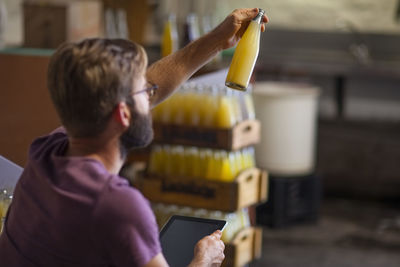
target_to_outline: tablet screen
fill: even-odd
[[[194,254],[194,248],[197,242],[204,237],[211,234],[217,230],[223,230],[223,229],[227,221],[192,217],[173,215],[161,230],[160,235],[160,239],[163,253],[170,266],[179,267],[187,266],[192,261]]]

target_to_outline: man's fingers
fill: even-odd
[[[265,15],[263,15],[262,22],[267,23],[269,22],[269,18]]]
[[[236,20],[241,21],[249,21],[253,19],[258,13],[258,8],[249,8],[245,9],[238,9],[234,10],[232,14]]]
[[[269,19],[265,14],[262,19],[262,23],[263,22],[261,26],[261,31],[264,32],[266,28],[266,25],[265,24],[269,22]]]
[[[217,230],[212,234],[218,237],[219,239],[222,235],[222,232],[219,230]]]
[[[250,8],[246,9],[237,9],[233,11],[232,15],[234,19],[234,20],[241,24],[242,22],[249,23],[249,21],[253,19],[258,14],[259,10],[258,8]],[[262,20],[261,31],[264,32],[265,30],[265,26],[264,24],[269,22],[269,20],[267,16],[265,15],[263,15]],[[241,36],[243,33],[239,32],[239,36]],[[244,32],[245,29],[243,29],[243,32]]]

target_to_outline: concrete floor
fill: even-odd
[[[302,224],[285,228],[275,229],[264,227],[263,232],[263,251],[261,259],[252,262],[248,267],[304,267],[379,267],[400,267],[400,205],[398,201],[386,202],[379,202],[336,199],[329,198],[323,201],[319,221],[314,224]]]

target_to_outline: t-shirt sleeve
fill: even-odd
[[[94,222],[93,237],[95,241],[99,246],[104,259],[114,266],[143,266],[158,254],[161,250],[158,228],[155,218],[149,203],[139,191],[129,186],[127,182],[119,178],[115,178],[106,187],[96,206],[94,217]]]

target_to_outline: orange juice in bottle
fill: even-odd
[[[220,179],[223,181],[231,181],[234,179],[234,175],[233,171],[232,166],[229,159],[228,154],[226,151],[222,151],[221,154],[221,164]]]
[[[260,9],[258,15],[251,21],[241,39],[237,45],[234,54],[228,73],[225,83],[225,85],[234,89],[245,91],[247,89],[251,75],[253,71],[254,67],[259,51],[260,36],[261,28],[262,18],[265,12],[264,10]]]
[[[246,150],[248,151],[249,163],[249,167],[254,167],[256,166],[255,159],[255,151],[254,147],[250,147]]]
[[[207,173],[207,154],[206,149],[198,149],[197,154],[197,155],[195,158],[195,163],[193,166],[193,173],[195,177],[204,178],[206,178],[205,177]]]
[[[189,114],[187,118],[187,125],[192,126],[199,126],[201,121],[200,114],[202,110],[202,106],[200,105],[201,101],[202,98],[201,98],[203,90],[203,86],[200,84],[191,83],[188,88],[188,96],[186,104],[187,105]]]
[[[176,173],[181,176],[185,176],[185,167],[187,164],[186,159],[187,161],[187,156],[186,158],[184,152],[184,147],[182,146],[177,146],[175,149],[175,159]]]
[[[243,120],[243,116],[240,104],[240,93],[242,92],[236,91],[232,92],[231,90],[231,98],[230,98],[232,103],[234,114],[235,122],[238,123],[242,121]]]
[[[158,115],[159,113],[159,121],[164,124],[166,124],[170,123],[171,117],[171,108],[170,110],[171,104],[171,99],[168,99],[158,105],[160,109]]]
[[[203,176],[207,179],[213,179],[216,168],[216,164],[215,151],[210,149],[206,149],[206,168],[205,176]]]
[[[222,89],[217,99],[218,103],[217,107],[216,116],[215,121],[216,119],[216,127],[221,128],[230,128],[234,126],[236,122],[235,117],[233,103],[231,100],[231,92],[225,91],[227,90]]]
[[[210,160],[212,156],[212,150],[210,149],[204,149],[204,152],[202,154],[201,163],[200,167],[201,175],[202,178],[206,178],[208,173],[208,167],[210,163]]]
[[[244,164],[245,164],[244,160],[243,155],[240,150],[238,150],[234,152],[236,165],[236,175],[238,175],[244,168]]]
[[[161,47],[162,57],[164,57],[178,50],[178,37],[176,25],[176,17],[174,14],[170,14],[164,26],[164,30],[163,31]]]
[[[158,159],[159,164],[157,168],[158,168],[159,174],[165,174],[166,172],[166,166],[167,156],[166,147],[164,146],[160,146],[160,149]]]
[[[151,173],[159,173],[160,168],[158,164],[159,164],[159,157],[160,153],[158,152],[162,149],[158,146],[154,146],[151,151],[150,156],[150,158],[148,167],[148,171]]]
[[[255,119],[255,108],[251,92],[246,92],[244,96],[246,110],[248,115],[248,119]]]
[[[198,162],[197,157],[198,159],[198,149],[195,147],[187,147],[186,150],[185,156],[187,157],[186,164],[187,164],[186,168],[186,172],[187,176],[191,177],[195,177],[196,175],[196,166],[195,166]]]
[[[179,91],[180,92],[175,93],[173,97],[172,98],[171,107],[172,119],[173,119],[172,123],[175,124],[181,125],[184,124],[185,119],[185,115],[184,100],[185,97],[183,93]]]
[[[231,171],[232,175],[231,179],[234,180],[238,172],[238,168],[235,156],[233,151],[229,151],[228,154],[228,158]]]
[[[172,147],[168,145],[165,145],[163,148],[163,156],[164,168],[164,172],[169,176],[175,175],[174,174],[174,169],[172,155]]]
[[[221,178],[221,172],[222,162],[221,151],[217,150],[213,150],[212,152],[212,156],[210,161],[207,175],[207,178],[213,180],[220,180]]]
[[[217,108],[217,102],[216,98],[213,94],[213,92],[211,88],[210,87],[206,87],[201,95],[199,99],[200,103],[199,102],[200,108],[199,113],[200,121],[200,125],[203,127],[213,127],[215,124],[215,115]]]
[[[190,89],[191,88],[186,85],[184,85],[181,90],[182,90],[182,107],[183,119],[182,124],[186,126],[187,126],[191,125],[192,113],[192,107],[194,104],[192,101],[191,93]]]

